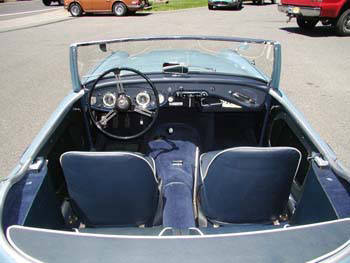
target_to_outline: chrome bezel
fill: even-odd
[[[136,97],[136,103],[140,106],[145,108],[146,107],[150,104],[151,98],[149,94],[145,91],[138,93]],[[140,99],[141,96],[145,96],[146,100],[146,102],[141,102]]]
[[[116,104],[117,99],[115,94],[111,93],[112,92],[108,92],[103,95],[103,100],[102,98],[104,106],[108,108],[113,108]],[[106,100],[106,99],[109,95],[112,98],[113,102],[114,103],[108,103]]]

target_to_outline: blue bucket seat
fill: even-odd
[[[158,180],[155,173],[154,159],[136,153],[124,152],[67,152],[62,155],[60,160],[72,205],[78,216],[87,227],[108,226],[129,226],[152,225],[153,219],[157,209],[158,201]]]
[[[256,223],[269,222],[278,218],[283,212],[288,200],[293,179],[297,172],[301,158],[301,154],[297,149],[289,147],[275,147],[267,148],[245,147],[238,147],[219,151],[209,152],[201,155],[200,162],[202,184],[199,190],[200,206],[201,210],[205,217],[213,222],[220,223]]]

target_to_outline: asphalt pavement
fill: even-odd
[[[18,18],[31,16],[35,14],[38,14],[48,12],[59,9],[63,8],[57,4],[59,3],[54,3],[53,2],[51,6],[45,6],[42,2],[41,0],[34,0],[32,1],[9,2],[4,3],[0,3],[0,21],[8,20]]]
[[[40,13],[0,22],[0,96],[2,102],[0,106],[0,150],[1,176],[7,175],[18,160],[21,154],[41,128],[62,99],[71,89],[69,66],[69,45],[74,42],[134,36],[165,35],[216,35],[272,39],[281,42],[283,55],[281,87],[298,108],[302,111],[311,124],[330,145],[346,166],[350,167],[350,76],[349,72],[350,58],[350,37],[337,37],[330,28],[320,26],[312,33],[307,34],[299,32],[295,20],[287,25],[285,16],[277,11],[277,5],[254,6],[247,3],[241,11],[209,11],[206,7],[172,12],[140,14],[134,16],[120,17],[109,15],[93,15],[72,19],[66,11],[60,9],[47,13]]]

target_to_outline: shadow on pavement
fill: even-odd
[[[244,7],[245,5],[250,6],[263,6],[276,5],[272,3],[265,3],[262,5],[251,3],[253,2],[249,3],[243,2]]]
[[[147,16],[152,14],[153,13],[145,12],[137,12],[134,14],[128,14],[124,16],[120,16],[120,17],[117,16],[112,13],[87,13],[83,16],[88,17],[114,17],[118,18],[129,17],[142,17]]]
[[[314,30],[306,31],[300,30],[299,27],[283,27],[279,29],[286,31],[290,33],[298,34],[310,37],[315,37],[313,38],[322,37],[339,37],[335,31],[331,26],[318,26],[313,29]]]
[[[218,11],[220,12],[221,11],[231,11],[235,12],[240,11],[244,9],[244,7],[238,9],[230,8],[224,8],[220,7],[222,8],[216,8],[212,10],[208,10],[213,12]]]

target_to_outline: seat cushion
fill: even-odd
[[[61,157],[61,162],[72,206],[75,211],[86,226],[131,226],[147,224],[151,224],[158,204],[158,184],[155,172],[154,163],[152,158],[147,158],[139,154],[124,152],[66,152]]]
[[[291,185],[298,168],[301,157],[300,153],[297,149],[289,147],[258,148],[254,147],[237,147],[218,152],[207,153],[201,156],[201,175],[203,182],[199,192],[201,208],[205,216],[212,221],[230,223],[245,223],[266,222],[276,219],[283,211],[287,203],[290,192]]]

